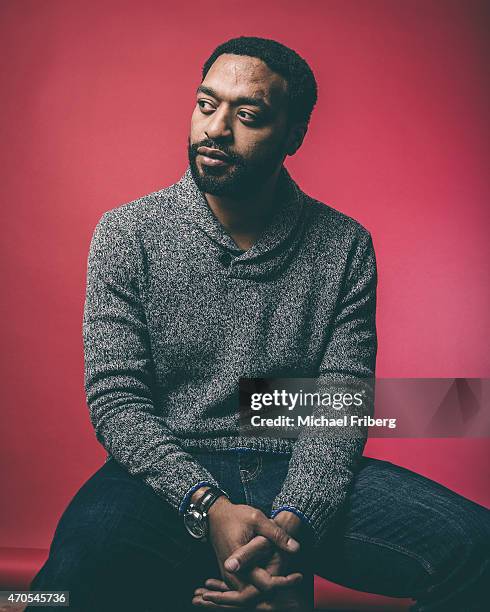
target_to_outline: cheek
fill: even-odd
[[[243,150],[243,155],[249,158],[256,158],[265,159],[277,153],[283,147],[283,138],[278,136],[276,132],[270,131],[266,133],[247,134],[248,138],[242,142]]]
[[[198,108],[196,107],[193,112],[191,116],[190,129],[190,135],[191,143],[201,139],[200,134],[202,131],[202,115]]]
[[[269,129],[251,129],[240,122],[238,122],[233,126],[234,138],[236,147],[241,149],[242,153],[247,155],[250,154],[252,155],[256,152],[268,147],[268,144],[273,136],[273,135]]]

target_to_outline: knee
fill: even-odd
[[[458,585],[460,589],[465,584],[464,590],[471,589],[475,594],[481,586],[489,580],[490,562],[489,556],[490,546],[490,513],[482,507],[481,511],[469,511],[457,517],[453,516],[441,526],[440,537],[432,541],[433,547],[434,563],[431,574],[430,581],[433,589],[446,588],[449,592]]]

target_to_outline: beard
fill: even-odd
[[[198,188],[202,192],[217,196],[227,196],[238,200],[246,198],[259,191],[265,183],[276,170],[284,155],[283,151],[284,143],[280,142],[278,147],[252,161],[230,151],[226,146],[220,145],[208,138],[193,144],[188,139],[188,157],[192,176]],[[229,156],[229,163],[225,166],[210,166],[202,165],[200,170],[196,161],[198,153],[197,149],[202,146],[218,149]]]

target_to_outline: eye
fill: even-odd
[[[197,99],[197,104],[202,112],[206,114],[207,114],[215,110],[213,105],[210,101],[203,99]]]
[[[249,122],[257,121],[258,117],[254,114],[246,110],[242,109],[238,111],[239,118],[244,120],[248,123]]]

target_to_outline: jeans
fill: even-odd
[[[308,552],[309,567],[315,574],[351,588],[397,597],[414,598],[413,612],[488,610],[490,575],[490,511],[479,505],[420,475],[385,461],[363,457],[343,507],[332,522],[329,532],[319,545]],[[210,577],[221,578],[211,545],[195,541],[185,530],[181,517],[148,486],[110,459],[88,479],[73,498],[59,520],[46,562],[31,582],[31,590],[70,590],[70,610],[97,612],[199,610],[190,604],[194,589]],[[234,451],[194,452],[196,459],[212,473],[233,502],[257,507],[269,516],[273,500],[279,491],[288,469],[289,455]],[[306,587],[314,591],[311,580]]]

